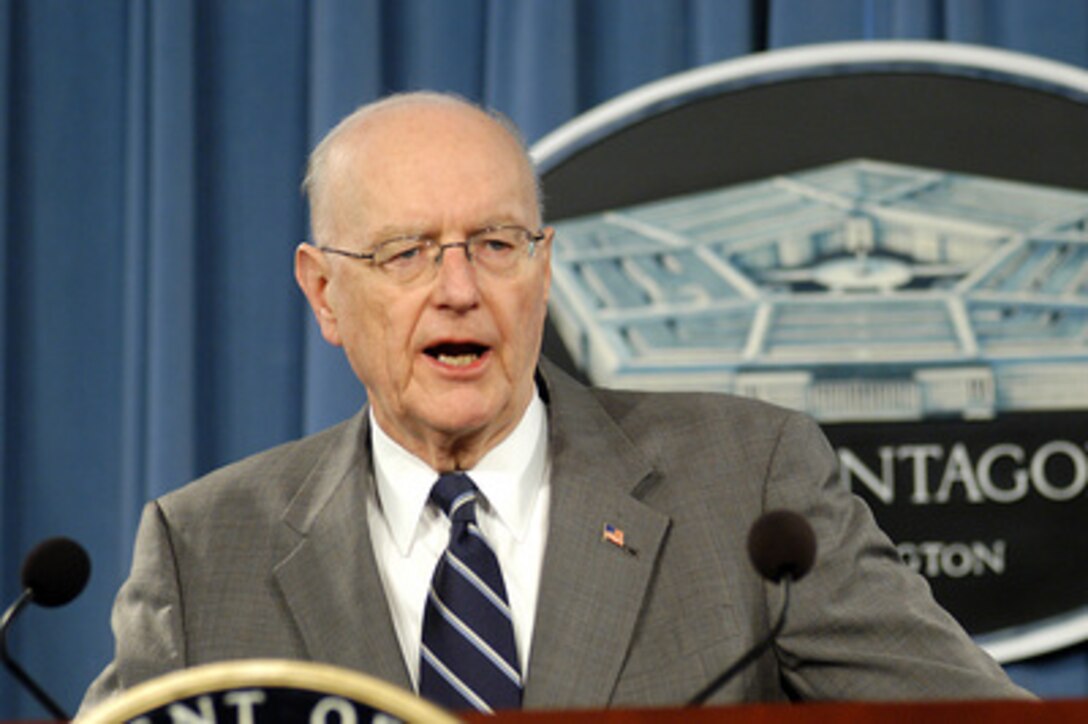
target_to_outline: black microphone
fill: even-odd
[[[759,517],[749,530],[748,543],[749,558],[758,572],[766,579],[783,585],[783,603],[778,616],[769,633],[746,653],[690,699],[687,703],[689,707],[702,705],[706,700],[767,650],[784,627],[789,601],[791,583],[801,579],[811,568],[814,563],[817,545],[815,535],[809,523],[800,515],[790,510],[773,510]]]
[[[10,657],[7,647],[7,631],[12,622],[27,603],[33,602],[44,607],[55,607],[65,605],[81,593],[89,579],[91,566],[89,556],[81,545],[69,538],[57,537],[48,539],[38,544],[25,558],[21,571],[22,593],[5,612],[0,620],[0,659],[22,685],[58,720],[70,720],[68,714]]]

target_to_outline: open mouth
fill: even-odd
[[[435,359],[442,364],[454,367],[465,367],[474,363],[490,349],[486,346],[474,343],[442,343],[427,348],[423,351],[429,356]]]

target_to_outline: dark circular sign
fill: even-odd
[[[560,128],[535,146],[550,219],[556,226],[552,303],[544,352],[585,379],[609,386],[719,390],[755,396],[807,411],[821,422],[842,460],[842,481],[867,500],[907,563],[929,579],[939,600],[1001,661],[1014,661],[1088,639],[1088,582],[1075,573],[1088,564],[1088,304],[1088,72],[1028,56],[947,43],[866,43],[815,46],[771,53],[691,71],[626,94]]]

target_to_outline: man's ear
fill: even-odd
[[[325,340],[336,346],[342,346],[342,339],[339,332],[337,320],[329,299],[330,270],[327,257],[314,244],[302,243],[296,248],[295,263],[295,278],[311,307]]]

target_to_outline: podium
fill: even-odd
[[[206,665],[175,672],[129,689],[77,719],[77,724],[117,724],[131,721],[140,724],[280,724],[286,722],[345,724],[398,721],[449,724],[458,722],[546,724],[557,721],[566,724],[652,724],[729,722],[733,724],[1007,724],[1017,723],[1054,724],[1088,721],[1088,700],[1039,702],[1021,701],[984,701],[962,702],[753,704],[700,708],[518,711],[489,715],[459,712],[460,719],[401,688],[366,675],[330,665],[288,660],[243,660]]]
[[[962,702],[748,704],[690,709],[616,709],[587,711],[521,712],[503,713],[494,717],[478,714],[464,715],[464,721],[471,723],[549,724],[553,723],[574,724],[719,724],[724,721],[731,724],[1069,724],[1088,721],[1088,700],[1028,702],[1022,701]]]

